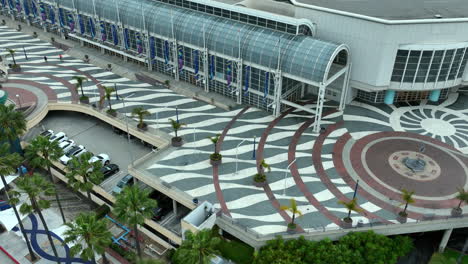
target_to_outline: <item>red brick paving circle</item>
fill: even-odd
[[[441,175],[429,181],[423,181],[416,179],[411,179],[402,175],[394,170],[388,160],[393,153],[401,151],[413,151],[419,148],[420,142],[409,139],[386,138],[379,142],[372,142],[366,146],[369,147],[365,153],[363,162],[367,165],[372,175],[397,190],[404,188],[410,190],[414,190],[416,195],[420,196],[433,197],[449,196],[457,192],[457,188],[465,185],[466,181],[466,172],[462,165],[449,154],[441,149],[430,145],[426,145],[426,150],[424,154],[438,163],[441,169]],[[403,157],[395,157],[401,160]],[[400,166],[405,166],[402,162]]]

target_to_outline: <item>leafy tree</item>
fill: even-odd
[[[175,138],[179,138],[177,133],[179,129],[183,126],[187,126],[186,125],[185,123],[181,123],[176,121],[172,119],[169,119],[169,120],[171,123],[171,125],[175,133]]]
[[[79,191],[86,192],[89,200],[91,200],[90,192],[94,185],[93,183],[99,184],[103,180],[104,176],[101,171],[102,165],[100,161],[97,161],[93,163],[89,162],[93,155],[91,152],[87,152],[77,157],[73,157],[67,165],[68,172],[66,176],[68,180],[68,185],[72,187],[75,191]],[[83,180],[77,179],[77,176],[81,176]]]
[[[468,203],[468,190],[464,190],[463,188],[459,188],[458,191],[456,198],[457,199],[460,201],[457,207],[456,208],[460,210],[463,203]]]
[[[297,227],[296,226],[295,221],[296,214],[300,216],[302,216],[302,212],[297,208],[297,204],[295,200],[296,199],[290,199],[290,204],[289,206],[285,205],[281,206],[280,209],[281,210],[286,210],[291,212],[292,214],[292,219],[291,223],[288,224],[288,227],[293,228]]]
[[[407,215],[407,212],[406,212],[408,205],[413,203],[416,201],[412,198],[414,194],[414,191],[409,191],[405,189],[402,189],[401,192],[402,192],[401,197],[404,202],[401,205],[405,204],[404,210],[398,214],[404,217],[408,216]]]
[[[343,205],[348,211],[348,214],[346,218],[343,219],[346,221],[351,221],[351,212],[353,211],[357,212],[361,212],[362,210],[362,209],[358,207],[358,205],[357,198],[354,198],[348,202],[340,200],[338,203]]]
[[[82,76],[73,76],[72,79],[76,81],[76,83],[75,87],[77,90],[81,90],[81,92],[82,98],[86,98],[85,97],[83,89],[83,83],[89,80],[86,77]]]
[[[3,143],[5,144],[0,145],[0,177],[4,187],[6,191],[8,186],[6,180],[5,176],[15,173],[15,169],[21,164],[22,158],[19,154],[15,153],[10,154],[9,151],[10,147],[8,143]],[[21,232],[26,242],[28,250],[32,260],[35,261],[37,258],[33,251],[28,237],[24,230],[24,226],[21,219],[16,206],[12,206],[14,212],[19,224]],[[6,195],[9,205],[10,203],[10,198],[8,192],[6,192]]]
[[[120,194],[116,196],[116,201],[114,204],[114,208],[113,212],[117,217],[121,221],[132,226],[135,232],[137,252],[140,259],[141,259],[141,249],[138,232],[138,225],[142,225],[145,221],[145,219],[151,218],[153,214],[153,210],[157,207],[157,202],[149,197],[149,190],[142,190],[136,185],[133,186],[126,186]]]
[[[74,222],[68,223],[66,224],[69,229],[64,232],[65,240],[64,238],[65,243],[73,242],[74,244],[70,249],[71,255],[75,255],[79,253],[82,259],[88,261],[90,260],[94,263],[96,263],[95,256],[96,253],[101,255],[105,263],[108,263],[105,253],[105,249],[112,243],[112,233],[109,232],[106,220],[104,219],[99,220],[94,213],[80,213]]]
[[[26,158],[32,166],[46,168],[49,176],[50,181],[53,183],[53,178],[51,170],[52,162],[58,161],[63,154],[63,150],[59,147],[59,143],[56,141],[51,141],[47,138],[42,136],[37,136],[26,149],[25,154]],[[59,196],[56,189],[54,193],[61,215],[64,224],[66,221],[61,204]],[[56,185],[53,186],[56,188]]]
[[[7,140],[10,144],[10,146],[13,146],[16,139],[26,131],[27,126],[26,125],[26,121],[25,117],[23,113],[15,110],[15,105],[0,105],[0,140]]]
[[[267,163],[266,162],[264,158],[259,165],[259,172],[260,170],[262,174],[264,173],[265,169],[269,172],[271,172],[271,166]]]
[[[211,260],[215,255],[220,254],[217,249],[222,240],[219,237],[213,236],[211,230],[205,229],[194,234],[190,230],[185,233],[185,239],[175,253],[172,260],[178,264],[209,264]]]
[[[14,49],[7,48],[7,50],[12,58],[14,66],[15,64],[16,66],[16,63],[14,55],[16,52]]]
[[[11,204],[15,206],[19,204],[21,194],[26,194],[30,200],[30,204],[24,202],[20,207],[20,212],[25,215],[30,214],[34,212],[38,214],[46,233],[54,254],[54,256],[58,258],[58,254],[51,235],[47,224],[42,213],[42,210],[50,208],[50,201],[41,198],[44,196],[50,196],[55,193],[55,189],[52,183],[48,182],[39,174],[35,173],[30,177],[21,177],[16,181],[17,191],[15,190],[11,191],[10,194],[12,198],[10,200]],[[56,262],[60,264],[60,260]]]
[[[139,120],[138,128],[144,128],[146,124],[144,122],[144,117],[147,116],[151,115],[151,113],[144,108],[142,107],[137,107],[132,109],[132,115],[133,117],[137,116]]]

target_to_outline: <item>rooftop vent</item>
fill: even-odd
[[[444,18],[441,16],[443,15],[438,14],[435,14],[434,17],[438,19]]]

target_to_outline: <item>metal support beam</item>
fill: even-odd
[[[318,91],[317,101],[316,108],[316,113],[315,118],[313,131],[317,133],[320,131],[320,126],[322,115],[326,86],[324,83],[320,83]]]
[[[203,59],[203,71],[204,73],[203,77],[204,83],[204,88],[205,92],[209,92],[209,75],[208,70],[209,72],[209,66],[208,62],[209,58],[208,49],[206,48],[205,47],[202,53]]]
[[[338,110],[341,111],[343,111],[345,107],[346,101],[347,90],[349,89],[348,74],[349,76],[349,67],[346,71],[343,81],[343,84],[341,94],[340,102]]]
[[[281,70],[278,69],[274,74],[274,106],[273,112],[275,117],[277,117],[280,115],[281,111],[282,88],[282,74]]]
[[[177,217],[177,201],[173,199],[172,202],[173,200],[173,211],[175,216]]]

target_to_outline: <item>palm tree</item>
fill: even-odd
[[[291,212],[292,214],[292,220],[290,224],[288,224],[288,227],[292,229],[294,229],[296,226],[295,222],[294,224],[296,214],[300,216],[302,216],[302,212],[301,211],[297,209],[297,204],[295,200],[296,199],[290,199],[290,204],[289,206],[285,205],[281,206],[280,209],[281,210],[286,210]]]
[[[263,159],[259,165],[259,172],[260,170],[263,174],[264,172],[264,170],[267,169],[269,173],[270,171],[271,173],[271,166],[269,164],[268,165],[264,159]]]
[[[407,216],[407,212],[406,212],[408,205],[413,203],[416,201],[411,197],[414,195],[414,191],[409,191],[405,189],[403,189],[401,190],[402,194],[401,197],[404,202],[400,205],[405,204],[404,210],[399,213],[400,216],[405,217]]]
[[[6,191],[7,191],[7,182],[4,176],[9,175],[14,173],[16,168],[21,164],[22,158],[19,154],[15,153],[10,154],[9,151],[10,148],[8,143],[3,143],[5,144],[0,145],[0,177]],[[19,224],[21,232],[26,242],[29,253],[33,262],[38,259],[37,258],[32,249],[29,239],[24,230],[24,227],[16,206],[12,206],[14,212]],[[10,204],[10,198],[8,192],[6,192],[6,196],[9,204]]]
[[[20,207],[20,212],[23,214],[30,214],[34,212],[38,214],[41,221],[45,230],[50,244],[52,248],[54,254],[57,259],[58,255],[55,245],[53,241],[47,224],[41,211],[45,209],[50,208],[50,201],[42,199],[41,197],[53,195],[55,191],[53,184],[47,181],[39,174],[35,173],[30,177],[22,177],[17,180],[16,184],[18,191],[14,190],[10,192],[11,197],[10,202],[15,206],[20,202],[19,198],[22,194],[26,194],[30,200],[30,204],[24,202]],[[60,260],[56,262],[60,264]]]
[[[186,125],[185,123],[181,123],[176,121],[172,119],[169,119],[169,120],[171,123],[171,125],[175,133],[175,138],[179,139],[181,138],[179,138],[177,133],[179,129],[183,126],[187,126]]]
[[[102,256],[104,263],[108,263],[105,253],[105,249],[112,243],[112,234],[108,230],[106,219],[99,220],[94,213],[80,213],[74,222],[68,223],[66,224],[68,228],[64,233],[65,238],[63,242],[67,243],[72,242],[75,244],[70,248],[70,253],[74,256],[79,253],[81,258],[87,261],[91,260],[92,262],[96,264],[95,253],[100,254]]]
[[[213,137],[208,137],[214,145],[214,153],[218,154],[217,144],[221,135],[222,134],[217,134]]]
[[[111,87],[102,86],[102,87],[104,90],[105,94],[103,98],[102,99],[106,98],[108,102],[110,112],[111,111],[113,111],[111,103],[111,96],[114,91],[115,93],[115,89]]]
[[[78,157],[73,157],[69,162],[67,166],[68,172],[66,176],[68,180],[68,185],[72,187],[75,191],[79,191],[86,192],[89,200],[91,200],[90,192],[94,185],[93,183],[99,184],[104,177],[103,173],[101,171],[102,165],[100,161],[92,163],[89,162],[93,155],[92,153],[87,152],[82,155]],[[77,179],[77,175],[83,177],[83,181]]]
[[[10,147],[14,146],[15,140],[26,131],[27,126],[26,125],[26,120],[23,113],[15,110],[13,105],[4,105],[0,104],[0,140],[6,140],[10,143]]]
[[[14,49],[7,48],[7,50],[12,58],[14,66],[15,64],[16,66],[16,63],[14,55],[16,52]]]
[[[81,91],[82,98],[86,98],[85,97],[83,89],[83,85],[84,81],[85,81],[89,80],[85,77],[81,76],[73,76],[72,79],[75,80],[76,80],[76,86],[75,86],[77,90],[80,89]]]
[[[221,239],[212,235],[212,231],[208,229],[204,229],[194,234],[190,230],[185,233],[185,239],[174,255],[173,260],[177,261],[177,263],[194,264],[209,264],[211,260],[215,255],[219,254],[217,248],[221,242]]]
[[[51,141],[47,138],[42,136],[37,136],[26,149],[25,156],[32,166],[46,168],[51,182],[54,183],[53,177],[51,171],[52,162],[58,161],[63,154],[63,150],[59,147],[59,143],[56,141]],[[55,188],[55,196],[62,218],[64,224],[66,221],[58,194]],[[53,186],[56,188],[56,185]]]
[[[456,199],[458,199],[460,201],[458,205],[455,209],[458,211],[462,211],[461,206],[463,203],[468,203],[468,191],[464,190],[463,188],[459,188],[458,191],[458,195],[457,193]]]
[[[362,210],[362,209],[358,207],[358,205],[357,198],[354,198],[348,202],[342,200],[338,201],[338,203],[343,205],[348,211],[348,214],[346,218],[344,218],[345,222],[352,222],[351,213],[353,211],[357,212],[361,212]]]
[[[138,128],[142,129],[146,127],[146,125],[144,122],[144,117],[147,116],[151,115],[151,113],[144,108],[142,107],[137,107],[132,110],[132,117],[138,116],[139,121]]]
[[[137,185],[125,187],[121,193],[116,197],[116,201],[114,204],[114,208],[113,212],[119,220],[132,226],[134,230],[136,239],[136,245],[139,258],[141,259],[141,248],[139,240],[138,229],[138,225],[142,225],[145,221],[145,219],[151,218],[153,214],[153,210],[157,207],[157,202],[149,197],[149,190],[141,190]]]

